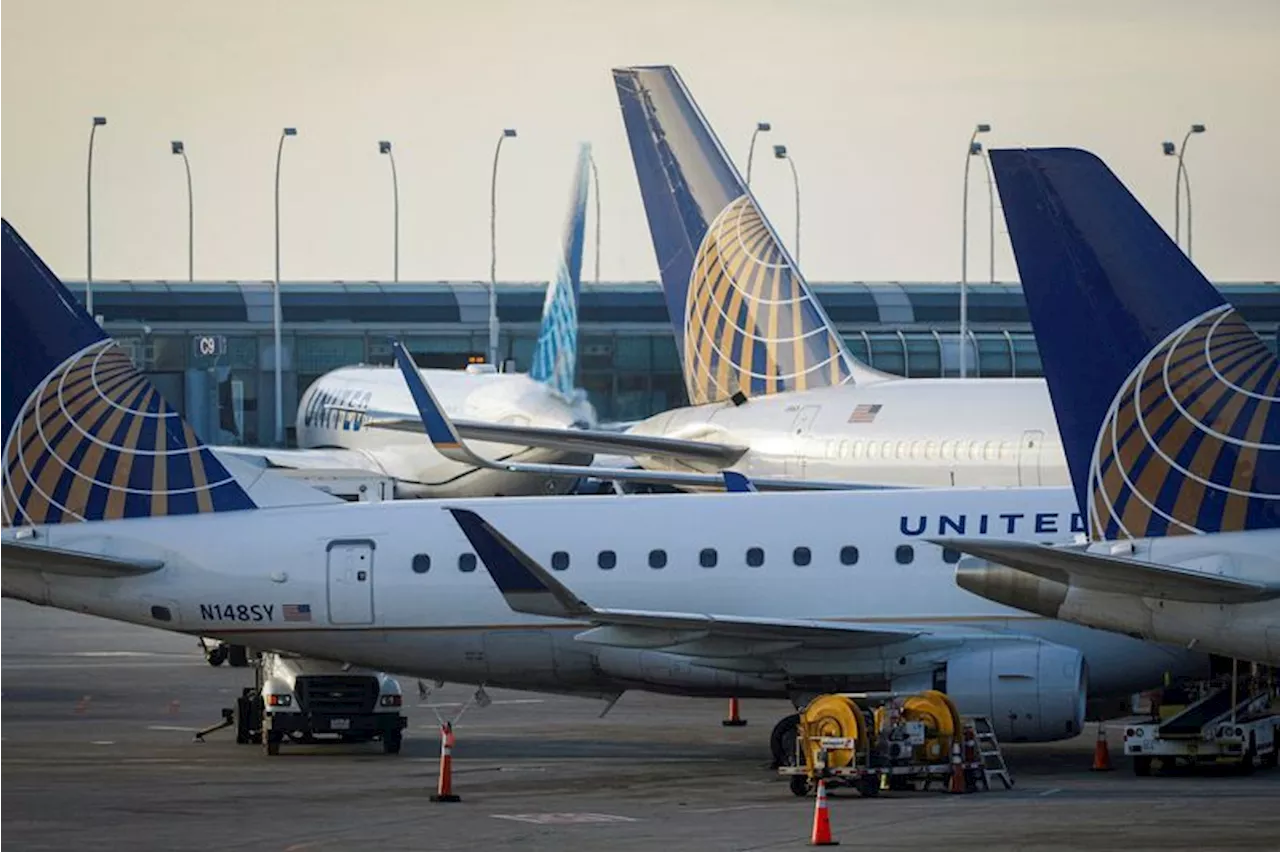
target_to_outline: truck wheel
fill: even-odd
[[[264,730],[262,735],[265,754],[269,756],[275,756],[279,754],[280,745],[284,735],[280,731]]]
[[[1148,756],[1136,756],[1133,760],[1133,769],[1135,776],[1144,777],[1150,776],[1152,765],[1152,758]]]
[[[227,650],[225,646],[219,644],[206,651],[206,659],[209,665],[216,667],[221,666],[227,659]]]
[[[784,717],[774,726],[770,739],[770,746],[774,767],[795,765],[796,759],[796,751],[795,746],[799,721],[799,713]]]
[[[229,662],[232,667],[246,667],[248,664],[248,656],[247,647],[240,645],[227,645]]]
[[[384,754],[394,755],[400,753],[402,744],[402,734],[399,732],[389,732],[383,736],[382,744]]]

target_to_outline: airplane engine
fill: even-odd
[[[963,715],[982,715],[990,718],[1001,741],[1049,741],[1072,738],[1082,731],[1088,687],[1087,664],[1079,650],[1049,643],[1028,641],[958,654],[948,660],[944,671],[935,673],[934,686],[950,695]],[[913,689],[918,685],[907,683],[913,677],[894,681],[894,690]]]

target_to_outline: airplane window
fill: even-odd
[[[956,564],[960,559],[962,554],[956,549],[948,547],[944,547],[943,552],[943,559],[946,564]]]
[[[712,568],[717,564],[718,558],[717,551],[712,548],[705,548],[700,551],[699,557],[700,565],[705,568]]]
[[[793,560],[795,565],[800,566],[807,566],[811,561],[811,552],[809,548],[805,547],[797,547],[793,552]]]
[[[557,551],[552,554],[551,565],[554,570],[563,571],[569,567],[570,561],[569,553],[562,551]]]
[[[429,554],[417,554],[413,556],[411,566],[414,573],[420,574],[424,574],[429,571],[431,564],[431,560]]]
[[[664,568],[667,563],[667,555],[665,551],[660,549],[650,550],[648,561],[651,568],[658,569]]]
[[[914,559],[914,551],[912,546],[908,545],[900,545],[896,548],[895,557],[898,564],[905,565],[912,563]]]
[[[611,570],[616,567],[617,561],[616,552],[609,550],[605,550],[598,553],[598,566],[603,570]]]
[[[847,566],[857,564],[859,557],[859,552],[857,547],[853,546],[843,546],[840,551],[840,563]]]
[[[471,553],[462,553],[458,559],[458,566],[460,571],[467,573],[475,571],[477,564],[477,558],[475,554]]]
[[[765,556],[763,549],[758,547],[751,547],[746,552],[746,562],[749,567],[759,567],[763,564]]]

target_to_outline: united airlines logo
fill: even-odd
[[[360,431],[366,419],[368,407],[372,399],[372,391],[349,389],[334,390],[318,387],[305,402],[303,410],[303,427],[339,431]]]
[[[851,375],[840,340],[831,333],[801,276],[791,266],[751,199],[745,195],[728,204],[711,223],[695,258],[686,302],[684,356],[690,401],[695,404],[725,400],[740,390],[751,396],[835,385],[848,381]]]
[[[575,384],[578,321],[576,300],[573,293],[568,269],[562,257],[557,277],[548,288],[543,310],[544,317],[536,347],[530,377],[546,384],[566,397],[572,396]]]
[[[5,440],[3,476],[3,524],[7,526],[184,514],[253,508],[248,495],[113,341],[106,340],[87,347],[54,369],[27,399]]]
[[[963,535],[997,535],[1001,536],[1038,535],[1053,535],[1083,533],[1086,529],[1080,513],[1036,512],[998,513],[960,513],[955,514],[923,515],[900,515],[900,533],[905,537]]]
[[[1135,367],[1115,398],[1101,428],[1092,459],[1088,489],[1090,535],[1096,539],[1188,534],[1272,527],[1280,523],[1280,416],[1275,406],[1280,378],[1280,363],[1230,306],[1222,305],[1185,324],[1156,347]]]

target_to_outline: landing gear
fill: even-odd
[[[226,646],[220,644],[206,649],[205,654],[207,662],[212,666],[217,667],[221,666],[227,659],[228,653]]]
[[[800,715],[796,713],[782,718],[774,727],[770,737],[770,746],[773,764],[774,768],[796,764],[796,741]]]
[[[249,653],[247,648],[242,645],[227,645],[228,660],[231,667],[246,667],[249,663]]]

